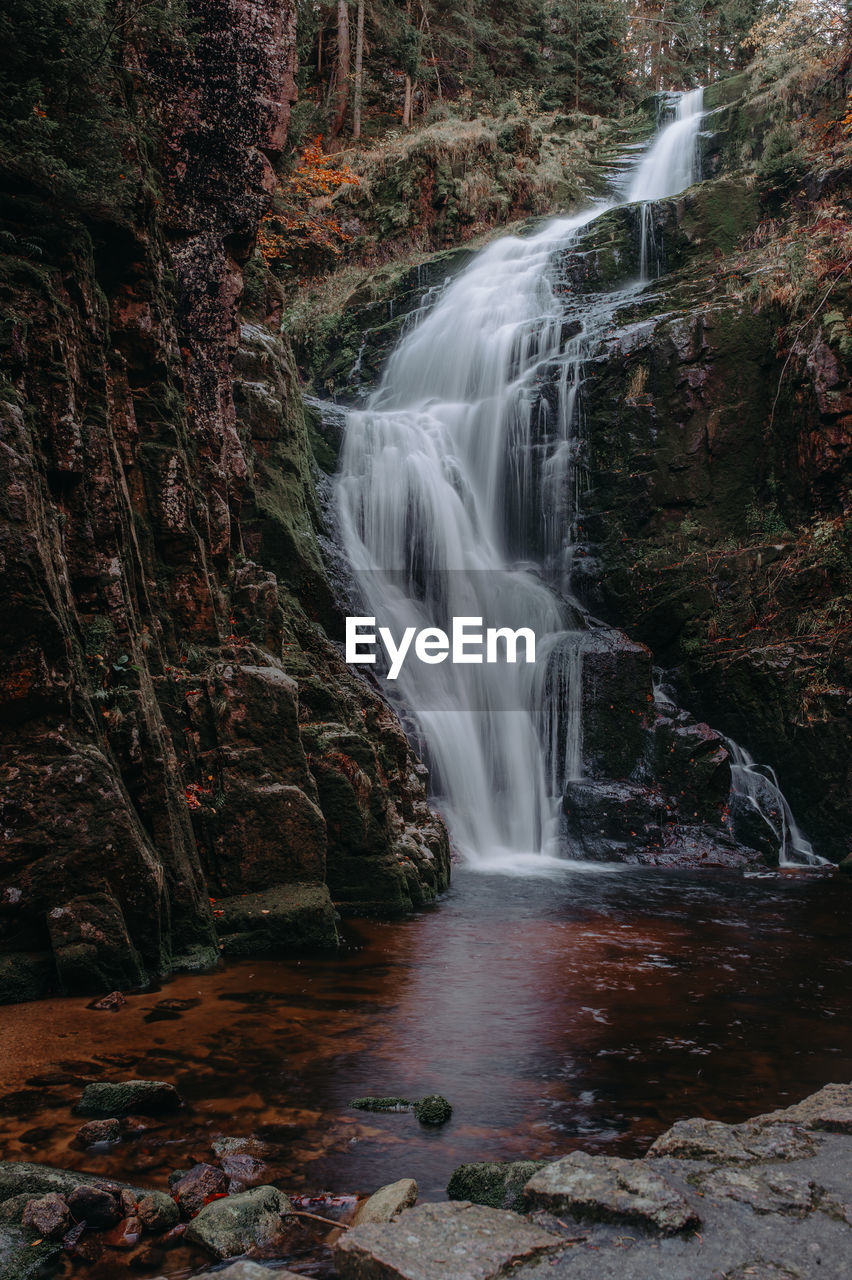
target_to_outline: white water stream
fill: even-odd
[[[510,871],[540,867],[555,854],[558,805],[566,781],[582,776],[581,701],[585,623],[567,590],[579,469],[574,466],[581,425],[579,397],[583,364],[625,292],[598,299],[578,312],[580,331],[564,341],[565,306],[554,290],[553,258],[613,204],[600,204],[574,217],[555,219],[529,238],[505,237],[484,249],[397,346],[366,409],[349,412],[337,491],[343,540],[367,611],[398,638],[407,626],[449,628],[452,617],[483,617],[485,626],[532,627],[539,641],[535,667],[405,663],[393,692],[413,723],[432,772],[432,784],[457,849],[473,864]],[[676,115],[637,163],[626,203],[653,201],[675,194],[694,181],[703,94],[698,90],[676,99]],[[643,210],[643,276],[651,217]],[[557,387],[555,397],[540,394],[544,383]]]

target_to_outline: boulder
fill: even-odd
[[[447,1186],[447,1195],[452,1200],[463,1200],[500,1209],[514,1209],[520,1211],[524,1209],[523,1190],[529,1179],[547,1162],[514,1161],[510,1162],[481,1162],[462,1164],[455,1169]]]
[[[399,1222],[386,1224],[367,1223],[353,1228],[333,1246],[333,1262],[342,1280],[423,1280],[428,1277],[457,1280],[489,1280],[506,1275],[511,1267],[539,1260],[563,1248],[563,1241],[517,1214],[463,1202],[420,1205],[407,1211]]]
[[[56,1193],[49,1193],[42,1198],[30,1200],[25,1206],[21,1220],[23,1225],[32,1229],[38,1236],[48,1239],[61,1239],[70,1224],[70,1214],[69,1207],[64,1198]]]
[[[281,1246],[287,1234],[286,1218],[292,1211],[292,1206],[286,1195],[273,1186],[262,1186],[209,1203],[188,1226],[186,1233],[186,1239],[201,1246],[220,1259],[232,1258],[254,1249]]]
[[[263,1161],[248,1153],[235,1153],[221,1156],[221,1167],[228,1180],[228,1190],[232,1193],[236,1193],[249,1187],[263,1184],[268,1181],[270,1171],[267,1164]]]
[[[323,884],[288,884],[276,886],[265,891],[218,899],[214,909],[214,917],[224,954],[232,957],[268,954],[273,955],[304,947],[335,948],[338,944],[334,907],[327,886]]]
[[[119,1119],[114,1118],[92,1120],[82,1125],[78,1130],[74,1139],[74,1144],[79,1147],[86,1148],[99,1144],[115,1143],[119,1141],[121,1135]]]
[[[382,1187],[360,1205],[352,1221],[353,1226],[369,1223],[389,1223],[404,1210],[411,1208],[416,1203],[418,1191],[417,1184],[413,1179],[401,1179],[394,1183]]]
[[[131,943],[123,913],[117,901],[108,893],[95,893],[85,897],[76,897],[48,912],[47,924],[61,986],[65,994],[97,994],[118,987],[136,987],[145,983],[145,974],[141,959]]]
[[[621,782],[599,782],[582,780],[568,782],[563,797],[563,811],[567,833],[580,847],[584,856],[595,861],[635,861],[644,845],[655,842],[659,845],[661,824],[671,820],[671,810],[658,788]]]
[[[528,1208],[597,1221],[621,1223],[668,1235],[697,1228],[700,1224],[699,1217],[679,1192],[648,1164],[614,1157],[593,1156],[583,1152],[575,1152],[539,1170],[526,1185],[525,1198]]]
[[[174,1111],[182,1107],[182,1099],[173,1085],[167,1082],[146,1080],[130,1080],[118,1082],[100,1082],[87,1085],[76,1108],[77,1114],[108,1117],[122,1116],[130,1114],[157,1115]]]

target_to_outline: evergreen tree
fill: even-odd
[[[624,92],[627,79],[627,13],[623,0],[557,0],[545,19],[550,35],[550,50],[552,74],[541,104],[550,108],[559,107],[598,113],[614,113]]]

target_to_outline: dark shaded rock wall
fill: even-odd
[[[289,351],[263,327],[245,329],[239,355],[242,272],[272,185],[293,95],[295,7],[259,0],[192,0],[189,47],[128,50],[128,116],[141,142],[127,158],[128,200],[114,214],[80,215],[17,180],[2,207],[8,233],[0,265],[2,383],[0,387],[0,586],[6,619],[0,643],[0,999],[29,998],[47,989],[94,990],[216,958],[219,946],[210,898],[287,885],[325,883],[327,861],[332,892],[365,908],[403,910],[432,896],[448,879],[447,836],[425,804],[425,778],[389,709],[344,664],[322,625],[335,628],[333,596],[322,567],[308,439]],[[301,941],[291,894],[277,942]],[[16,248],[35,216],[45,249],[37,255]],[[307,941],[330,932],[315,927],[316,893],[309,894]],[[344,828],[353,819],[362,835],[352,844]]]

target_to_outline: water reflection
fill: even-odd
[[[351,924],[344,953],[295,963],[243,962],[209,975],[182,975],[161,992],[133,996],[118,1014],[90,1011],[83,1000],[56,1001],[3,1010],[7,1093],[0,1117],[0,1138],[7,1158],[37,1159],[158,1180],[188,1160],[210,1158],[210,1144],[223,1136],[259,1135],[271,1175],[290,1191],[366,1191],[401,1176],[415,1176],[425,1196],[440,1197],[452,1168],[462,1160],[553,1156],[573,1147],[635,1155],[676,1118],[694,1113],[731,1121],[793,1100],[833,1079],[852,1079],[852,1026],[845,1016],[852,952],[848,926],[851,885],[832,874],[746,878],[732,874],[683,874],[629,868],[599,877],[567,871],[560,880],[512,880],[461,872],[442,906],[405,922]],[[191,1106],[177,1118],[153,1123],[107,1154],[80,1153],[70,1144],[78,1123],[69,1111],[85,1079],[132,1076],[173,1079]],[[347,1110],[349,1098],[368,1093],[418,1094],[443,1092],[454,1103],[454,1119],[440,1131],[423,1130],[411,1114],[369,1115]]]

